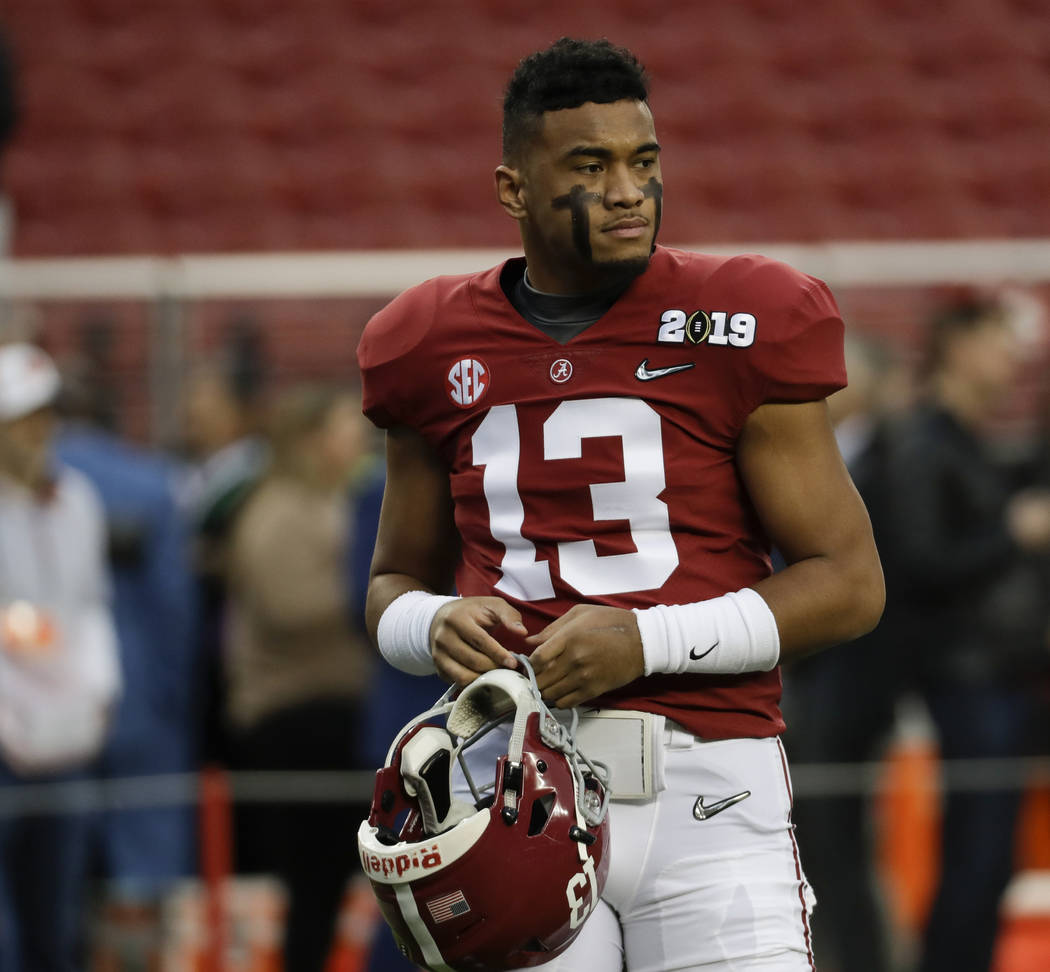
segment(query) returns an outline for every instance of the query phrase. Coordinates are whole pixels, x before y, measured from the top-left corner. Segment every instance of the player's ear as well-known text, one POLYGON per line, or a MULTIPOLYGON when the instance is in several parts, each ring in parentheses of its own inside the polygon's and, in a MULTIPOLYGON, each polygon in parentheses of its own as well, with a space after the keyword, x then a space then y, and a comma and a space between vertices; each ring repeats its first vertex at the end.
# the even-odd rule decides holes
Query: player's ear
POLYGON ((517 220, 524 218, 526 211, 524 196, 524 185, 521 170, 502 164, 495 171, 495 180, 497 196, 501 205, 510 217, 517 220))

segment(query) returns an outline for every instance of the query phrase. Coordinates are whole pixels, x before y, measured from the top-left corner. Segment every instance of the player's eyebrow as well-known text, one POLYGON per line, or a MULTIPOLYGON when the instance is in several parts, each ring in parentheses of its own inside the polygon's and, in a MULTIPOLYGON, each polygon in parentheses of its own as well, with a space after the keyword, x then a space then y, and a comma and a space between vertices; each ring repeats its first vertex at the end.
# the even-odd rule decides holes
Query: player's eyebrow
MULTIPOLYGON (((577 157, 588 157, 604 159, 612 158, 613 152, 609 149, 599 146, 577 145, 570 149, 565 154, 566 159, 577 157)), ((640 145, 634 149, 633 154, 660 153, 660 145, 655 142, 648 142, 640 145)))

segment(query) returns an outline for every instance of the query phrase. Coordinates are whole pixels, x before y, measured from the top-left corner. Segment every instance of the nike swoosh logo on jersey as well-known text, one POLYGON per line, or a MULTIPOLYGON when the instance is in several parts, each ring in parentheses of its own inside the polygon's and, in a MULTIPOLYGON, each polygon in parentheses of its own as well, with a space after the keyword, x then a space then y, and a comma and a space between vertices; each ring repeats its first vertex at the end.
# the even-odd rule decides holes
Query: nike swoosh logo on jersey
POLYGON ((693 817, 698 820, 706 820, 751 796, 750 791, 744 791, 705 806, 703 795, 698 797, 693 808, 693 817))
POLYGON ((718 639, 705 651, 699 654, 696 653, 696 647, 692 646, 689 653, 689 658, 692 660, 700 660, 712 652, 720 643, 720 639, 718 639))
POLYGON ((641 381, 649 381, 675 373, 693 368, 696 364, 692 362, 678 365, 651 369, 648 368, 648 359, 644 359, 637 367, 635 373, 635 377, 641 381))

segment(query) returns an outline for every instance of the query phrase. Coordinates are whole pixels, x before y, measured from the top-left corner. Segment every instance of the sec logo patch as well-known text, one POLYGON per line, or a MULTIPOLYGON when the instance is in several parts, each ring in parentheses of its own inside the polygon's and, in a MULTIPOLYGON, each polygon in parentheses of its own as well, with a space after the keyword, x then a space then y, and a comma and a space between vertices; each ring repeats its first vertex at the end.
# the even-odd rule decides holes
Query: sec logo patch
POLYGON ((470 357, 458 360, 452 365, 447 374, 446 389, 450 400, 460 408, 469 408, 481 400, 487 392, 490 384, 490 373, 484 362, 477 358, 470 357))

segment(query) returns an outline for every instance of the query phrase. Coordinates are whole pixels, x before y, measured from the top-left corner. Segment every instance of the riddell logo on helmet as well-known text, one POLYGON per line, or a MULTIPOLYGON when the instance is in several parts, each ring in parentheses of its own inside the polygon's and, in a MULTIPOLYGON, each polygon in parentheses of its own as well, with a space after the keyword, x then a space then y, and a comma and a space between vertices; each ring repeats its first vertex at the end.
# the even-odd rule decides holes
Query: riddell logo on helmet
POLYGON ((364 871, 368 874, 379 878, 402 877, 408 874, 412 877, 418 876, 417 872, 425 872, 441 866, 442 862, 437 843, 421 853, 406 854, 402 853, 383 855, 362 851, 361 858, 364 871))

